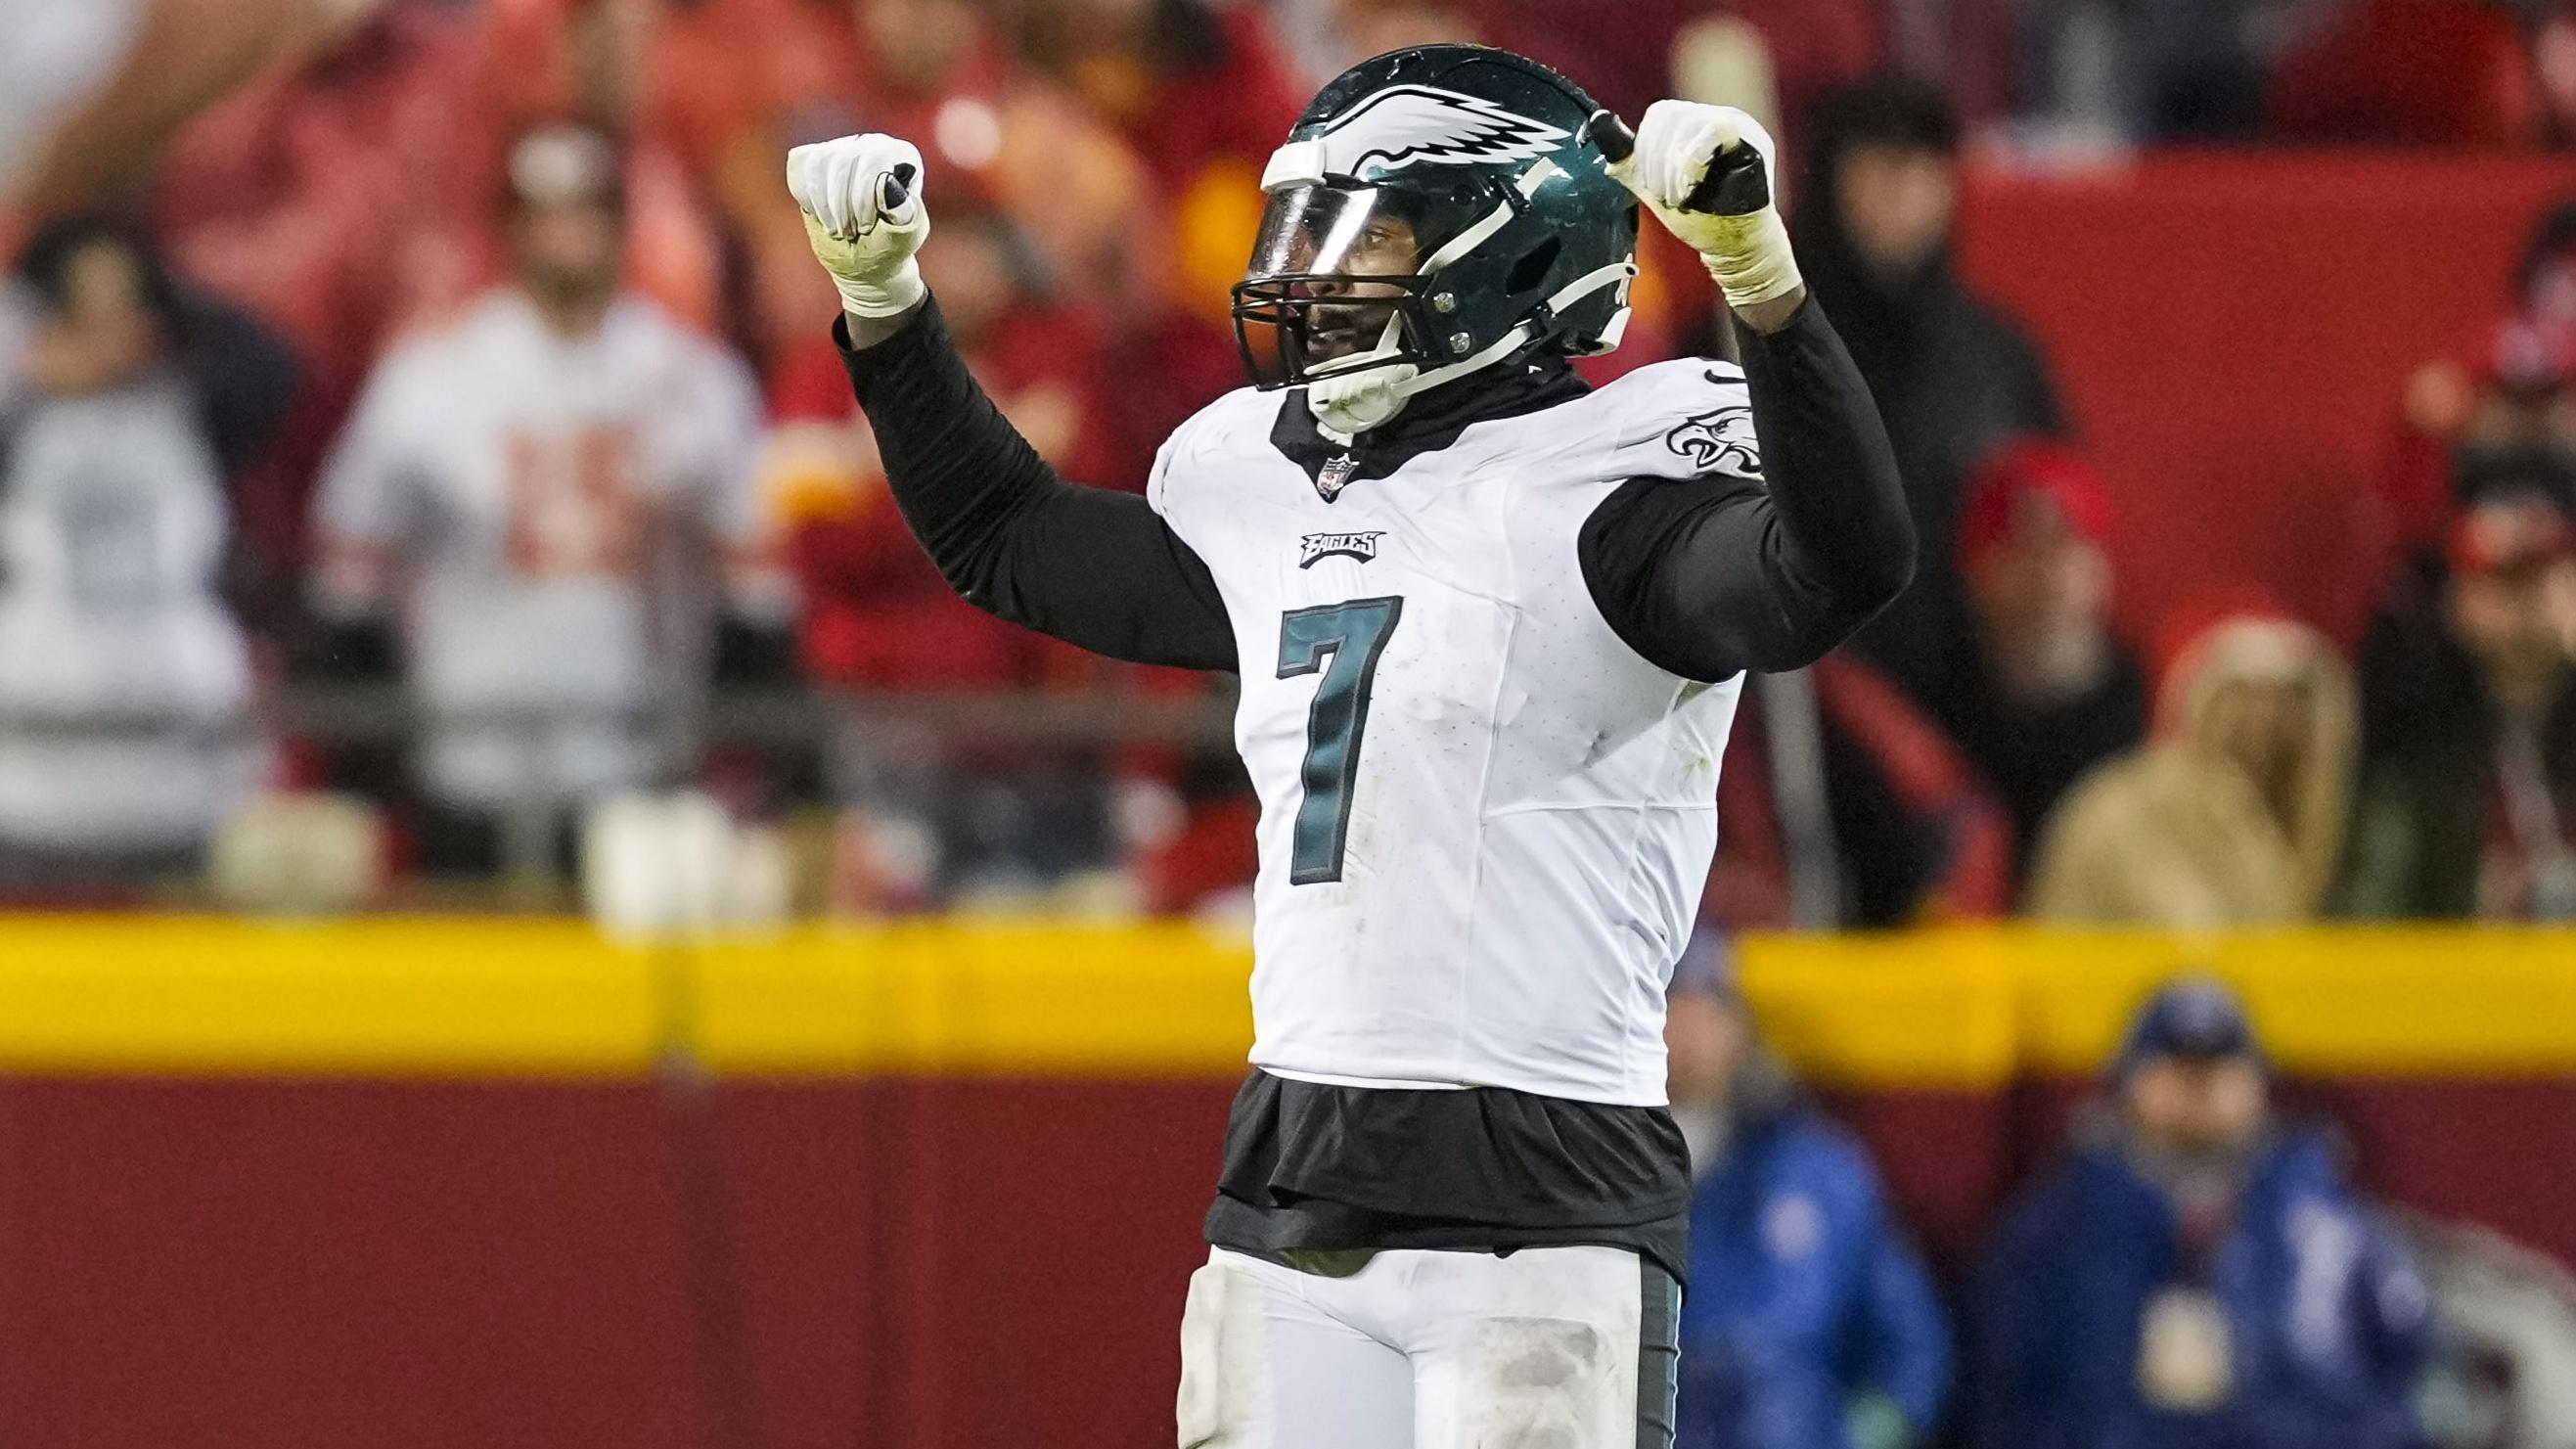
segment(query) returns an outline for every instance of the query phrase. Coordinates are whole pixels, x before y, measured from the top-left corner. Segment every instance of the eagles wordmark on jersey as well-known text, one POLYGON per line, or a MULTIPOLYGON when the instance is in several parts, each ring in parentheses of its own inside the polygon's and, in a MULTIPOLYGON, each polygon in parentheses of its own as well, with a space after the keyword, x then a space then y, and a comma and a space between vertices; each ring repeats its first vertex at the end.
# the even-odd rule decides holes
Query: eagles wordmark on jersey
POLYGON ((909 258, 924 229, 919 153, 888 136, 852 137, 791 156, 790 182, 845 299, 844 357, 906 519, 955 588, 998 615, 1121 659, 1238 673, 1235 740, 1259 797, 1252 1071, 1237 1099, 1184 1321, 1179 1443, 1271 1449, 1460 1449, 1496 1443, 1669 1445, 1689 1164, 1664 1100, 1663 990, 1694 916, 1715 840, 1714 786, 1743 672, 1807 664, 1895 595, 1911 572, 1913 536, 1883 431, 1847 353, 1798 284, 1768 198, 1768 139, 1737 111, 1661 103, 1634 134, 1561 76, 1503 51, 1429 45, 1369 60, 1324 88, 1264 172, 1265 219, 1233 311, 1252 386, 1215 401, 1164 444, 1142 500, 1057 479, 973 384, 909 258), (1649 366, 1593 391, 1567 361, 1619 344, 1639 227, 1632 187, 1706 256, 1748 328, 1740 366, 1698 358, 1649 366))

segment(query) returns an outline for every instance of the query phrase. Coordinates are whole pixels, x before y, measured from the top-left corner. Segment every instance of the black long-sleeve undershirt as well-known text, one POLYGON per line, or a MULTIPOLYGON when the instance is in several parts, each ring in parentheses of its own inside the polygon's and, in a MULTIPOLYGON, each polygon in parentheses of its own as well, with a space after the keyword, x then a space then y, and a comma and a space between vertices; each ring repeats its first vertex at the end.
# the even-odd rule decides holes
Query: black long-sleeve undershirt
POLYGON ((864 349, 851 349, 843 322, 834 326, 858 400, 871 422, 894 497, 911 530, 960 596, 996 615, 1109 657, 1140 663, 1229 671, 1237 667, 1235 641, 1213 579, 1204 563, 1138 495, 1076 485, 1061 479, 1005 419, 967 370, 933 299, 894 336, 864 349))
POLYGON ((1915 535, 1890 443, 1865 383, 1818 305, 1810 299, 1782 328, 1766 335, 1744 327, 1744 366, 1766 485, 1733 477, 1631 480, 1603 502, 1584 524, 1578 550, 1588 587, 1607 622, 1641 656, 1686 678, 1715 682, 1746 670, 1778 672, 1805 666, 1829 651, 1903 590, 1915 565, 1915 535))
MULTIPOLYGON (((1892 454, 1865 385, 1819 308, 1811 301, 1777 333, 1748 335, 1744 364, 1769 487, 1744 478, 1637 479, 1613 492, 1584 524, 1578 547, 1587 587, 1611 628, 1644 658, 1688 678, 1717 681, 1742 671, 1798 668, 1824 653, 1901 591, 1913 569, 1914 535, 1892 454)), ((875 430, 891 487, 908 524, 960 595, 1001 617, 1118 659, 1208 669, 1236 668, 1234 640, 1209 568, 1139 496, 1067 484, 1021 439, 968 374, 934 302, 886 341, 843 355, 857 395, 875 430)))

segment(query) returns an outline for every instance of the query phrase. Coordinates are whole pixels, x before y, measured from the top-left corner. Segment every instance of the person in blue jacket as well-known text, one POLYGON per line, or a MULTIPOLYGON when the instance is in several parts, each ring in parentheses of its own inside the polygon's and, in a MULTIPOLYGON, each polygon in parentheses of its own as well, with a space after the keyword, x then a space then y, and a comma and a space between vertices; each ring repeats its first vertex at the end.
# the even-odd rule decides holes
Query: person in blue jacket
POLYGON ((1815 1109, 1757 1040, 1751 1019, 1732 989, 1714 936, 1694 942, 1676 976, 1669 1036, 1674 1103, 1702 1171, 1691 1215, 1691 1274, 1683 1308, 1677 1449, 1901 1449, 1928 1435, 1942 1407, 1951 1368, 1950 1332, 1926 1272, 1889 1213, 1875 1171, 1858 1141, 1815 1109))
POLYGON ((2433 1329, 2426 1290, 2409 1255, 2352 1185, 2328 1135, 2280 1123, 2271 1107, 2267 1064, 2239 1002, 2222 985, 2192 979, 2163 988, 2136 1019, 2111 1075, 2111 1106, 2081 1130, 2071 1158, 2019 1203, 2001 1225, 1971 1294, 1971 1394, 1976 1449, 2413 1449, 2422 1442, 2412 1402, 2433 1329))

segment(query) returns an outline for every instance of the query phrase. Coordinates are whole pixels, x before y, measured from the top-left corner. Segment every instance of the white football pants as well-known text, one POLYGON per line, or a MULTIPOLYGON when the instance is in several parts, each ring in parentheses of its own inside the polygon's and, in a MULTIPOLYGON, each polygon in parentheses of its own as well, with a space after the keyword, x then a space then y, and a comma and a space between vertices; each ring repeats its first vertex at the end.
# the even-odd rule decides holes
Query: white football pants
POLYGON ((1296 1254, 1297 1269, 1218 1248, 1192 1278, 1183 1323, 1178 1442, 1182 1449, 1671 1449, 1681 1290, 1669 1274, 1631 1251, 1604 1246, 1525 1248, 1509 1254, 1411 1250, 1296 1254))

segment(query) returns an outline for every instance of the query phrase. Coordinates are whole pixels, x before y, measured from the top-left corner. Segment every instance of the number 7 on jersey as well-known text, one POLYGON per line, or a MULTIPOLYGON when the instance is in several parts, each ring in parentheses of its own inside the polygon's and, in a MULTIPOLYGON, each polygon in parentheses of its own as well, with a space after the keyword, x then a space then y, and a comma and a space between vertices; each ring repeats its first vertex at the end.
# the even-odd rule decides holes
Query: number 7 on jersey
POLYGON ((1340 881, 1355 780, 1376 665, 1399 619, 1402 598, 1382 597, 1289 611, 1283 615, 1277 679, 1323 673, 1309 712, 1307 748, 1301 768, 1303 796, 1293 824, 1290 883, 1298 885, 1340 881))

